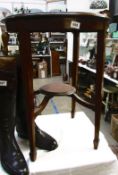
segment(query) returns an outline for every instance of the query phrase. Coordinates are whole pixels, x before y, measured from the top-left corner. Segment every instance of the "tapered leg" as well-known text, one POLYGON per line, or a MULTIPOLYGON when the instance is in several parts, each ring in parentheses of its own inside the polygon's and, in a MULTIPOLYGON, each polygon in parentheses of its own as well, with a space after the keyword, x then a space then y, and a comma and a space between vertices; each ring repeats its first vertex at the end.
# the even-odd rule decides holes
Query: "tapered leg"
MULTIPOLYGON (((43 131, 36 125, 34 121, 36 116, 42 111, 48 102, 50 100, 48 99, 47 103, 45 99, 44 102, 42 102, 39 108, 34 109, 34 100, 33 83, 32 68, 32 64, 29 64, 29 72, 25 71, 25 70, 27 67, 27 65, 25 61, 26 57, 24 57, 26 53, 24 53, 23 48, 24 50, 24 45, 22 45, 26 38, 28 42, 29 41, 28 38, 30 38, 26 34, 25 39, 24 37, 22 41, 22 35, 19 35, 19 40, 21 41, 20 50, 21 52, 20 57, 18 60, 18 66, 17 70, 18 78, 18 82, 17 101, 17 109, 16 107, 17 115, 17 120, 16 127, 18 134, 18 136, 24 139, 28 139, 28 135, 29 136, 30 148, 30 156, 33 161, 36 159, 36 146, 41 149, 51 151, 57 148, 58 145, 56 140, 51 136, 47 133, 43 131)), ((28 54, 30 50, 30 45, 28 45, 27 50, 28 54), (28 49, 29 46, 29 51, 28 49)))
POLYGON ((98 32, 97 39, 97 50, 96 67, 96 79, 95 96, 95 100, 96 98, 95 103, 95 129, 94 142, 93 140, 94 144, 94 148, 97 149, 98 147, 99 142, 99 138, 100 122, 101 117, 102 101, 102 92, 103 78, 104 62, 105 52, 104 47, 105 49, 105 32, 98 32))
POLYGON ((34 102, 33 85, 33 78, 32 61, 31 47, 30 38, 30 33, 28 32, 21 32, 18 34, 19 46, 20 53, 21 65, 22 73, 24 85, 24 92, 27 106, 26 111, 27 122, 28 128, 29 137, 30 145, 30 156, 32 161, 35 161, 36 157, 35 137, 35 131, 34 114, 34 102))
MULTIPOLYGON (((79 52, 79 31, 78 33, 77 31, 73 33, 73 41, 74 39, 73 46, 73 58, 72 73, 72 87, 73 85, 76 89, 77 85, 78 71, 78 66, 79 52)), ((72 108, 71 113, 71 117, 74 118, 76 104, 76 100, 73 98, 72 99, 72 106, 71 110, 72 108)))

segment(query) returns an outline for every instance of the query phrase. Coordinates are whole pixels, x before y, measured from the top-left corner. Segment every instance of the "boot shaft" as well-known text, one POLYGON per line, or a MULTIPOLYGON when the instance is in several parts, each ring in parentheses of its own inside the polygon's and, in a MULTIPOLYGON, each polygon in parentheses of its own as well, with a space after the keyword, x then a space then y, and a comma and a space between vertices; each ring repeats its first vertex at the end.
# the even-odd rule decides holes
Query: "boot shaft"
POLYGON ((16 61, 15 57, 0 57, 0 132, 3 137, 3 133, 9 134, 13 132, 14 127, 15 123, 16 103, 16 68, 16 61))
POLYGON ((1 164, 2 166, 8 174, 10 174, 17 175, 15 174, 22 175, 28 175, 29 173, 28 167, 23 155, 18 145, 14 136, 15 119, 16 115, 16 62, 15 58, 11 57, 4 57, 0 59, 0 105, 0 144, 1 164))
POLYGON ((18 56, 17 61, 17 86, 16 101, 16 129, 18 133, 19 134, 24 136, 24 138, 26 137, 27 139, 28 135, 27 123, 26 114, 26 110, 27 106, 25 98, 24 99, 25 95, 24 85, 23 81, 22 72, 21 66, 20 59, 18 56))

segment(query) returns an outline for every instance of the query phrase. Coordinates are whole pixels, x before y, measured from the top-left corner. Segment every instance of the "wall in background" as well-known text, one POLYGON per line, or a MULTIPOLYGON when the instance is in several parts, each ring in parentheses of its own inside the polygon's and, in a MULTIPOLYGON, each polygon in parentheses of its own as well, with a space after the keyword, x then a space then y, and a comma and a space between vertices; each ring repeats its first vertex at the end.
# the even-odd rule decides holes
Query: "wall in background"
POLYGON ((89 6, 90 0, 82 0, 84 1, 80 0, 67 0, 67 7, 68 11, 84 11, 89 9, 89 6))
MULTIPOLYGON (((95 12, 96 11, 100 11, 98 10, 93 10, 89 9, 89 7, 91 3, 93 0, 82 0, 84 1, 80 0, 67 0, 67 7, 68 11, 91 11, 95 12)), ((106 0, 106 1, 108 5, 108 9, 109 7, 109 0, 106 0)))
POLYGON ((31 9, 29 8, 37 9, 41 9, 42 11, 46 11, 46 4, 44 0, 38 0, 40 1, 36 0, 38 1, 31 0, 27 1, 29 0, 0 0, 0 8, 6 8, 10 10, 12 14, 14 12, 14 8, 21 8, 22 7, 27 8, 31 9))

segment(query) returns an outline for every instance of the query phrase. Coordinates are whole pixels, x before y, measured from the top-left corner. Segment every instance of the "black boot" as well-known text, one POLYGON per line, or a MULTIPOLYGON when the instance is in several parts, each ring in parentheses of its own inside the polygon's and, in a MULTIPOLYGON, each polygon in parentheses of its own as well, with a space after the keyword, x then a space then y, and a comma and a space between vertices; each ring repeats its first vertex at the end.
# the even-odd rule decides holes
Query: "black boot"
MULTIPOLYGON (((28 130, 26 126, 27 126, 26 119, 26 105, 24 97, 23 80, 22 82, 21 67, 19 63, 18 62, 17 71, 17 77, 18 81, 16 82, 18 82, 17 95, 16 99, 17 103, 16 108, 16 129, 18 133, 18 136, 24 139, 28 139, 28 130)), ((38 128, 36 124, 35 125, 36 142, 36 145, 38 148, 50 151, 56 149, 58 145, 57 144, 56 140, 50 136, 50 135, 38 128)))
POLYGON ((29 173, 27 165, 25 160, 16 141, 14 134, 15 121, 16 111, 15 109, 16 107, 16 65, 15 58, 9 57, 2 57, 4 58, 0 58, 0 147, 1 163, 2 167, 6 170, 5 171, 11 175, 28 175, 29 173))

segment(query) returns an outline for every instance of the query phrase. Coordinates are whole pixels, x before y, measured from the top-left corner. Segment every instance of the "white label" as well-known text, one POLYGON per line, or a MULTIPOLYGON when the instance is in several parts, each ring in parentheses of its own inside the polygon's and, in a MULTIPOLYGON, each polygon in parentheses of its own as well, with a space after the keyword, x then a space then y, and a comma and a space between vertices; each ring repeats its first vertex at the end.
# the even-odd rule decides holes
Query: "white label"
POLYGON ((76 21, 72 21, 71 24, 71 26, 69 27, 76 29, 80 29, 80 23, 76 21))
POLYGON ((7 86, 7 81, 3 80, 0 80, 0 86, 7 86))
POLYGON ((41 73, 41 78, 45 78, 46 77, 45 70, 42 70, 41 73))

